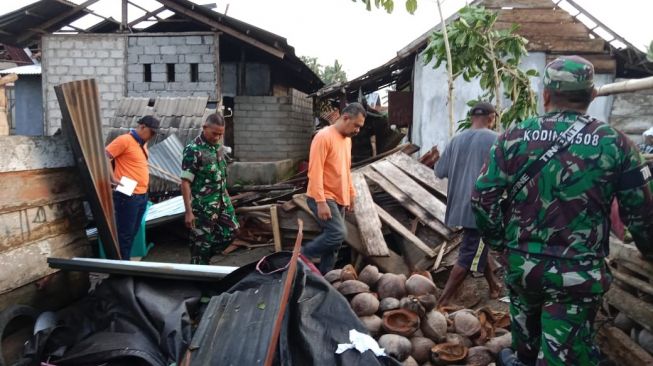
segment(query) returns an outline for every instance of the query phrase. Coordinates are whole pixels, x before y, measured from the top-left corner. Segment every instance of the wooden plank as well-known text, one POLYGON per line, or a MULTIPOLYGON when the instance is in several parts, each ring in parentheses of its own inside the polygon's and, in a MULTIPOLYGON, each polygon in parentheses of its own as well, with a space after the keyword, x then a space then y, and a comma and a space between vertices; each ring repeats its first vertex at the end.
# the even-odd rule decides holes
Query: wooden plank
POLYGON ((0 253, 0 267, 6 275, 0 276, 0 294, 8 292, 50 274, 56 270, 49 268, 46 261, 47 257, 58 257, 62 258, 85 257, 91 254, 90 246, 84 232, 82 231, 75 233, 70 233, 48 238, 43 240, 32 242, 12 250, 0 253))
POLYGON ((600 350, 610 358, 618 366, 647 365, 653 365, 653 356, 648 353, 627 335, 617 328, 606 324, 599 328, 596 339, 600 350))
POLYGON ((26 171, 6 172, 0 173, 0 207, 0 212, 19 210, 43 205, 54 202, 59 202, 72 199, 80 199, 84 197, 84 193, 79 183, 79 179, 74 168, 65 168, 61 169, 46 169, 26 171))
MULTIPOLYGON (((529 23, 519 23, 517 34, 521 35, 527 38, 537 39, 540 35, 553 36, 561 38, 585 38, 589 39, 589 29, 583 24, 579 22, 570 22, 560 23, 553 25, 550 23, 529 23)), ((494 26, 495 29, 509 29, 517 23, 497 21, 494 26)))
POLYGON ((436 257, 436 253, 426 244, 419 238, 414 234, 407 228, 393 217, 381 207, 375 204, 376 210, 381 220, 405 238, 407 242, 411 244, 428 256, 430 258, 436 257))
POLYGON ((434 217, 444 223, 446 210, 446 205, 431 194, 425 189, 394 165, 388 161, 381 161, 376 163, 372 164, 372 169, 373 168, 397 187, 401 187, 404 192, 434 217))
POLYGON ((497 21, 503 22, 524 24, 525 23, 548 23, 552 24, 569 23, 576 21, 571 15, 565 11, 560 9, 548 10, 550 9, 526 8, 515 8, 513 9, 502 9, 498 15, 497 21))
POLYGON ((382 226, 379 217, 375 208, 376 206, 372 198, 366 181, 362 173, 358 172, 352 172, 352 179, 356 194, 354 208, 354 215, 356 218, 362 241, 365 247, 364 253, 370 256, 388 256, 388 248, 383 236, 381 229, 382 226))
POLYGON ((322 230, 318 223, 313 219, 312 215, 310 215, 298 207, 297 209, 290 211, 286 212, 282 210, 277 210, 277 214, 279 218, 279 225, 281 230, 289 230, 295 232, 298 230, 297 219, 302 219, 304 222, 304 233, 320 233, 322 230))
POLYGON ((278 206, 274 205, 270 207, 270 212, 271 224, 273 233, 274 243, 275 252, 278 252, 282 250, 282 242, 277 211, 277 207, 278 206))
POLYGON ((604 52, 606 42, 602 39, 576 38, 572 39, 568 38, 552 37, 541 35, 536 38, 534 37, 526 38, 530 41, 527 45, 528 51, 542 51, 560 53, 600 53, 604 52))
POLYGON ((432 187, 437 193, 446 199, 447 195, 447 181, 440 179, 435 176, 434 171, 418 161, 403 153, 396 153, 386 159, 417 181, 428 187, 432 187))
POLYGON ((62 234, 73 231, 82 232, 86 221, 83 205, 81 200, 77 199, 54 203, 7 212, 0 213, 0 252, 4 252, 20 246, 26 243, 37 240, 62 234))
POLYGON ((633 320, 651 332, 653 332, 653 306, 650 304, 635 297, 618 287, 613 285, 605 294, 604 297, 606 301, 633 320))
MULTIPOLYGON (((386 273, 390 273, 410 275, 410 271, 403 259, 403 258, 390 249, 388 257, 367 257, 366 260, 370 263, 378 267, 381 272, 386 273)), ((345 222, 347 229, 347 234, 345 241, 351 248, 359 253, 364 253, 364 247, 357 227, 353 224, 346 220, 345 222)), ((312 212, 306 202, 306 195, 297 195, 292 199, 301 209, 310 214, 314 221, 316 220, 312 212)))
POLYGON ((4 157, 0 161, 0 172, 9 172, 75 167, 72 151, 68 143, 61 135, 57 136, 0 136, 0 156, 4 157))
MULTIPOLYGON (((593 64, 594 68, 595 74, 601 73, 610 74, 616 74, 616 59, 612 55, 606 54, 587 54, 582 56, 593 64)), ((547 64, 552 61, 560 55, 547 55, 546 60, 547 64)))
POLYGON ((650 295, 653 295, 653 285, 645 281, 632 276, 612 267, 612 273, 615 279, 635 288, 641 291, 650 295))
POLYGON ((503 8, 530 8, 553 9, 555 5, 552 0, 483 0, 479 5, 489 9, 496 8, 500 9, 503 8))
POLYGON ((450 238, 452 234, 452 230, 436 219, 410 197, 388 180, 375 171, 369 168, 364 171, 365 176, 377 184, 386 192, 401 203, 401 205, 418 218, 426 225, 445 238, 450 238))
POLYGON ((625 261, 626 263, 633 265, 628 268, 632 268, 635 272, 653 279, 653 263, 646 261, 636 247, 611 240, 609 244, 610 246, 610 259, 614 259, 620 264, 625 261))

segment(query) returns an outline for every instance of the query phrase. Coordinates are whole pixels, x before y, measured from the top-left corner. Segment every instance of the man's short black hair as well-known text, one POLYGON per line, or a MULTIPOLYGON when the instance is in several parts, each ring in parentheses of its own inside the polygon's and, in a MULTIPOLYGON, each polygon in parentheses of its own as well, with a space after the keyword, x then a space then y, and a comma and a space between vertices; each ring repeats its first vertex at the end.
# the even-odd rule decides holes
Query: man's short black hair
POLYGON ((221 126, 225 126, 225 120, 223 116, 219 113, 214 113, 209 115, 208 115, 205 122, 207 124, 221 126))
POLYGON ((568 91, 551 91, 551 100, 554 105, 563 106, 568 106, 575 107, 581 109, 587 109, 592 101, 592 93, 593 89, 586 89, 588 90, 568 91))
POLYGON ((140 124, 150 128, 154 130, 158 129, 160 125, 160 121, 158 119, 151 115, 145 115, 137 121, 137 124, 140 124))
POLYGON ((342 115, 346 114, 350 116, 351 117, 355 117, 359 115, 362 115, 365 119, 366 115, 366 111, 362 104, 357 102, 353 102, 344 107, 341 113, 342 115))

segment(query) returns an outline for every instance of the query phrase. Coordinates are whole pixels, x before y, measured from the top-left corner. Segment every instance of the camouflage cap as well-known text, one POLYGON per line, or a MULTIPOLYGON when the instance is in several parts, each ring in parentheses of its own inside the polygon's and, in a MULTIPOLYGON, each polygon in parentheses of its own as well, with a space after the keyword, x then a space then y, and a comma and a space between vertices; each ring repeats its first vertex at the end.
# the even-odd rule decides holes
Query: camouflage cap
POLYGON ((593 65, 587 60, 578 56, 565 56, 557 58, 545 66, 543 79, 544 87, 551 90, 564 91, 577 91, 590 89, 594 87, 593 81, 594 71, 593 65))

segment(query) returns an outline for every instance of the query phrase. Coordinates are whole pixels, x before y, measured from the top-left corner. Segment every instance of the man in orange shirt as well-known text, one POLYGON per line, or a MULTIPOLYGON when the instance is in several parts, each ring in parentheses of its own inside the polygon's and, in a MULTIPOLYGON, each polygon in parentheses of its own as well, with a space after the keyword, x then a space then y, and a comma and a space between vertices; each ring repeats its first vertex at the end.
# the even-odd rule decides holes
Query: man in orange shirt
POLYGON ((113 140, 105 149, 107 157, 111 160, 114 166, 112 184, 116 184, 124 177, 136 181, 136 186, 132 194, 128 195, 117 191, 112 192, 121 258, 129 261, 134 237, 138 231, 148 200, 147 194, 149 179, 147 141, 154 137, 159 126, 159 121, 152 116, 144 116, 138 122, 137 127, 113 140))
POLYGON ((320 257, 319 270, 324 274, 334 268, 338 250, 346 235, 346 228, 344 220, 344 210, 353 211, 355 191, 353 187, 351 175, 351 137, 357 134, 364 125, 366 114, 364 107, 359 103, 351 103, 343 109, 340 117, 334 124, 319 131, 315 136, 311 144, 309 159, 307 198, 308 205, 318 219, 319 223, 323 230, 321 234, 303 247, 302 253, 309 258, 320 257))

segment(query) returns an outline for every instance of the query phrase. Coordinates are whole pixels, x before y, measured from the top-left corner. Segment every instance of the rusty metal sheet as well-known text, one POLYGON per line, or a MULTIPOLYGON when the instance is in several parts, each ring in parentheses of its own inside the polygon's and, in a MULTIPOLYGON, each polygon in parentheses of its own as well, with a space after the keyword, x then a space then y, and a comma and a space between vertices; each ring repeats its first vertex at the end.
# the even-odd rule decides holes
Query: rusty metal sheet
POLYGON ((390 91, 388 94, 388 120, 390 124, 394 124, 400 127, 406 127, 412 125, 413 113, 413 92, 390 91))
POLYGON ((62 113, 62 119, 61 123, 63 132, 70 143, 91 208, 106 255, 111 259, 120 259, 110 179, 110 170, 103 143, 99 97, 97 84, 94 79, 89 79, 61 84, 54 87, 62 113))

